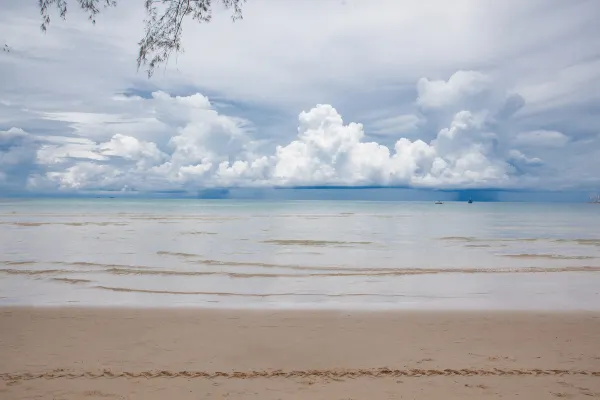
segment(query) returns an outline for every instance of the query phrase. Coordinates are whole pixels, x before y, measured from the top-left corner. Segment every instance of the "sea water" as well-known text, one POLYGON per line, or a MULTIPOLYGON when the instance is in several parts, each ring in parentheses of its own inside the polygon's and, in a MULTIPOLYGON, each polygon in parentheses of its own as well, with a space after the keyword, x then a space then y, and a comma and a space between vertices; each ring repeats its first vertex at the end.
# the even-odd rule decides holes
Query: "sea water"
POLYGON ((427 202, 296 201, 78 199, 12 199, 0 201, 0 305, 158 306, 163 307, 184 306, 238 308, 468 309, 568 309, 587 310, 600 308, 600 206, 592 204, 479 203, 449 202, 439 205, 427 202))

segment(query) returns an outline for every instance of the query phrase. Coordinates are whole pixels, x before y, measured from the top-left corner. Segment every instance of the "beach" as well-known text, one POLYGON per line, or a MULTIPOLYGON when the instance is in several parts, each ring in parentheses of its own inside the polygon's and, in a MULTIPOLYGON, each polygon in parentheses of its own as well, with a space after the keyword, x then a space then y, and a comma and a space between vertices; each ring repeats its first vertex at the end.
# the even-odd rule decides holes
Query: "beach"
POLYGON ((463 399, 520 397, 530 399, 575 398, 600 398, 600 314, 587 312, 550 313, 544 312, 482 312, 390 311, 370 312, 346 311, 273 311, 178 309, 52 308, 3 307, 0 312, 0 397, 7 400, 41 398, 68 399, 188 399, 211 398, 260 399, 463 399))
POLYGON ((600 0, 321 1, 229 0, 0 0, 0 353, 0 400, 525 400, 600 399, 600 0))
POLYGON ((598 208, 565 204, 503 204, 356 202, 278 202, 116 199, 1 200, 0 204, 0 399, 265 399, 509 399, 600 398, 600 245, 598 208))

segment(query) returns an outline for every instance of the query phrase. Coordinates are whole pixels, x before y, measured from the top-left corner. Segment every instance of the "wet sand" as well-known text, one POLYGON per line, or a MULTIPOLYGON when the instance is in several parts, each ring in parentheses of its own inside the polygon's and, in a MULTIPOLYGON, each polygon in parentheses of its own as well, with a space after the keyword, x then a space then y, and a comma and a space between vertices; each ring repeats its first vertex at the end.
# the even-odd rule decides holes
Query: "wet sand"
POLYGON ((529 399, 576 398, 587 399, 600 398, 600 313, 470 312, 440 312, 228 311, 188 309, 19 308, 0 308, 0 398, 5 399, 188 399, 211 398, 248 399, 488 399, 519 397, 529 399))

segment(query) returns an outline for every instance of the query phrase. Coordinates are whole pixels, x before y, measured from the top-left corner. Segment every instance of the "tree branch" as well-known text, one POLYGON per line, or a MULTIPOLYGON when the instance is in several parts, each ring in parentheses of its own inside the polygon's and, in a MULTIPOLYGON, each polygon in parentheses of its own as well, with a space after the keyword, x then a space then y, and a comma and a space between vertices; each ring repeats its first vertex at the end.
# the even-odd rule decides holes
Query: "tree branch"
MULTIPOLYGON (((53 5, 58 11, 60 16, 63 20, 66 19, 67 9, 67 0, 38 0, 38 4, 42 18, 41 30, 45 32, 50 22, 50 9, 53 5)), ((96 15, 100 13, 99 5, 101 4, 105 7, 103 8, 116 6, 116 0, 77 0, 78 3, 81 9, 85 11, 89 14, 89 19, 94 25, 96 15)))
MULTIPOLYGON (((145 28, 145 36, 138 42, 139 48, 137 60, 138 71, 143 65, 147 67, 146 73, 151 77, 156 67, 163 63, 168 63, 170 55, 174 52, 178 53, 183 51, 181 40, 184 19, 190 16, 199 23, 210 22, 212 15, 212 0, 145 0, 144 6, 146 11, 145 28)), ((66 19, 67 9, 67 0, 38 0, 42 21, 41 28, 45 33, 50 23, 50 10, 54 5, 62 19, 66 19)), ((96 16, 102 11, 100 6, 113 7, 117 5, 116 0, 76 0, 81 8, 89 14, 89 19, 92 23, 96 23, 96 16)), ((242 6, 247 0, 216 0, 221 2, 226 9, 232 9, 232 20, 235 21, 242 18, 242 6)))

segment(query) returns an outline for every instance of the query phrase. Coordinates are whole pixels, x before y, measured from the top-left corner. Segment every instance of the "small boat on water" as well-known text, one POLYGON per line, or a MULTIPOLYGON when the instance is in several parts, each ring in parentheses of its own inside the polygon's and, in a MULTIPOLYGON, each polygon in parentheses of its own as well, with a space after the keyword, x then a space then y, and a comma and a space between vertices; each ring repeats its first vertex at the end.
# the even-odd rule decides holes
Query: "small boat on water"
POLYGON ((473 202, 471 198, 468 200, 468 204, 472 204, 473 202))
POLYGON ((435 204, 442 204, 444 203, 440 201, 436 201, 435 204))

